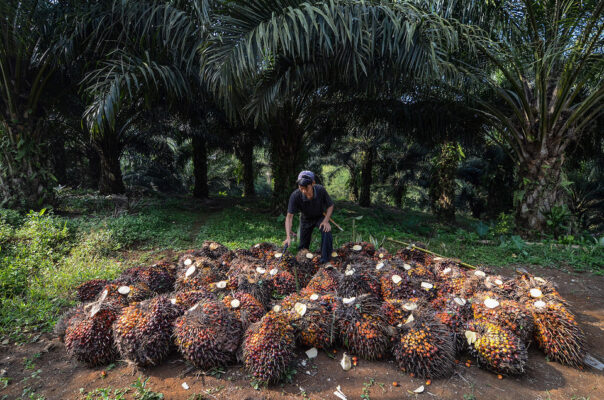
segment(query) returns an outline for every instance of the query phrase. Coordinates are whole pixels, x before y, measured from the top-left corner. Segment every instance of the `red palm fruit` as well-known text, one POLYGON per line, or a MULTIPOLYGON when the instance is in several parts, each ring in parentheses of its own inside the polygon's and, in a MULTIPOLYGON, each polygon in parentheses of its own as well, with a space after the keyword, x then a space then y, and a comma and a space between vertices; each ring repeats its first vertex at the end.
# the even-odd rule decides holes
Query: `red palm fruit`
POLYGON ((380 281, 376 276, 375 272, 358 264, 349 264, 347 267, 345 272, 340 276, 340 280, 338 284, 337 291, 338 295, 342 297, 353 297, 365 294, 370 294, 377 297, 381 297, 381 288, 380 281))
POLYGON ((267 260, 271 258, 278 250, 277 246, 271 243, 263 242, 253 245, 249 250, 255 258, 263 260, 267 260))
POLYGON ((83 318, 86 313, 83 305, 79 305, 69 309, 62 314, 59 318, 53 330, 54 334, 58 337, 61 342, 63 343, 66 330, 70 324, 70 321, 75 318, 83 318))
POLYGON ((524 306, 515 301, 502 298, 493 292, 480 292, 475 294, 472 300, 472 305, 473 319, 487 321, 502 326, 518 336, 523 343, 528 343, 532 337, 534 325, 533 318, 530 312, 528 312, 524 306))
POLYGON ((218 301, 202 301, 191 308, 174 322, 174 333, 175 343, 183 357, 197 367, 204 370, 227 365, 235 360, 236 353, 241 341, 243 332, 240 321, 218 301))
POLYGON ((171 345, 172 325, 174 321, 182 312, 176 305, 172 304, 169 298, 165 296, 159 296, 154 298, 137 303, 123 309, 113 325, 114 340, 122 358, 130 362, 143 367, 157 365, 166 358, 169 353, 171 345))
POLYGON ((75 315, 69 320, 69 324, 65 333, 65 345, 68 355, 73 358, 90 366, 96 366, 106 364, 115 360, 118 354, 112 334, 112 324, 117 319, 120 309, 110 302, 100 303, 93 303, 87 308, 85 313, 75 315))
POLYGON ((109 281, 102 279, 94 279, 83 283, 76 288, 76 296, 80 302, 88 302, 94 300, 97 296, 109 282, 109 281))
POLYGON ((265 309, 261 302, 250 294, 243 292, 237 292, 233 294, 225 296, 222 301, 226 308, 230 310, 241 322, 243 327, 245 328, 251 324, 260 320, 265 313, 265 309))
POLYGON ((466 339, 469 351, 477 358, 479 367, 491 370, 497 373, 514 375, 523 373, 528 357, 526 347, 518 337, 508 330, 496 324, 483 320, 471 320, 466 325, 464 335, 466 339))
POLYGON ((462 277, 465 278, 466 276, 464 269, 461 267, 457 261, 451 259, 439 258, 435 258, 431 264, 431 268, 435 275, 435 279, 439 282, 445 282, 453 279, 462 277))
POLYGON ((430 379, 447 377, 451 375, 454 369, 455 352, 453 339, 448 330, 444 325, 425 314, 413 313, 414 319, 404 324, 399 330, 399 334, 393 341, 393 353, 402 371, 409 373, 413 376, 430 379))
POLYGON ((585 347, 585 340, 584 335, 573 315, 566 305, 558 300, 558 296, 552 295, 535 300, 526 303, 527 308, 532 314, 535 324, 534 337, 539 346, 550 359, 576 368, 580 368, 584 366, 585 347))
POLYGON ((373 296, 365 294, 354 298, 343 298, 341 307, 336 310, 336 319, 340 338, 343 344, 352 352, 368 360, 373 360, 383 358, 386 354, 389 348, 390 342, 390 334, 387 323, 384 316, 381 311, 379 300, 373 296))
POLYGON ((295 356, 295 342, 294 329, 291 325, 290 321, 284 313, 270 311, 258 322, 250 326, 246 332, 243 344, 243 356, 244 364, 246 368, 258 382, 266 384, 275 383, 281 379, 295 356))
POLYGON ((190 308, 196 304, 202 301, 209 301, 218 299, 216 295, 212 292, 206 289, 202 289, 198 290, 186 291, 172 293, 168 296, 172 304, 178 307, 181 311, 183 313, 190 308))

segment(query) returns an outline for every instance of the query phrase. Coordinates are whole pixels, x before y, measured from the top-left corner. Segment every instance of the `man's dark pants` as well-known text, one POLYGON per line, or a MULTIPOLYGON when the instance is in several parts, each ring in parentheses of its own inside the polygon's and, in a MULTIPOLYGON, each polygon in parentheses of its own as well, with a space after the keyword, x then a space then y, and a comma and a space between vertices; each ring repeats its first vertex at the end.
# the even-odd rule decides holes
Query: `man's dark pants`
POLYGON ((301 221, 299 249, 309 249, 312 232, 315 227, 319 228, 321 235, 321 262, 323 263, 328 262, 331 258, 331 254, 333 250, 333 240, 331 231, 329 232, 324 232, 319 226, 324 218, 320 217, 320 219, 308 221, 301 221))

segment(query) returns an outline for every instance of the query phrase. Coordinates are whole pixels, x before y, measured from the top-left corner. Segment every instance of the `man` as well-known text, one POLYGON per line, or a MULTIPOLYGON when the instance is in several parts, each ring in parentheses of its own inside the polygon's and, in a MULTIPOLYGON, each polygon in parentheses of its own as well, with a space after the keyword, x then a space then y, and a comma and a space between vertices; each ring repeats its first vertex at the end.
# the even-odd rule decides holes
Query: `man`
POLYGON ((324 187, 315 183, 315 175, 310 171, 302 171, 298 176, 297 182, 298 188, 290 196, 287 214, 285 221, 286 239, 282 244, 290 246, 291 240, 291 231, 294 214, 300 211, 302 215, 301 219, 300 240, 298 250, 306 248, 307 250, 310 245, 312 232, 315 227, 318 227, 321 233, 321 262, 326 264, 330 259, 333 247, 333 241, 331 231, 331 227, 329 221, 334 209, 334 205, 329 195, 324 187))

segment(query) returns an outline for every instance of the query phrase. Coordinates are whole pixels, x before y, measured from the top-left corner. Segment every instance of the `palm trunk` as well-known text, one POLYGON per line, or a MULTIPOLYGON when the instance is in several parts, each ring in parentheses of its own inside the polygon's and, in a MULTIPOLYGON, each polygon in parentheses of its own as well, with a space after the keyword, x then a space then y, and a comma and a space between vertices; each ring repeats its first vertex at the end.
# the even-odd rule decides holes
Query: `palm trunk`
POLYGON ((38 209, 54 201, 53 185, 54 181, 50 171, 50 167, 47 152, 41 144, 41 140, 43 128, 43 122, 26 121, 19 124, 14 124, 3 122, 0 126, 4 143, 0 143, 0 206, 28 209, 38 209))
POLYGON ((546 227, 546 215, 553 207, 561 203, 561 183, 562 179, 561 172, 564 159, 564 155, 546 151, 533 151, 528 158, 519 162, 519 174, 524 183, 521 191, 522 195, 516 206, 516 226, 530 235, 544 231, 546 227))
POLYGON ((255 178, 253 163, 254 159, 253 155, 254 143, 246 132, 241 133, 242 136, 240 141, 235 148, 235 153, 243 167, 243 197, 255 197, 254 177, 255 178))
POLYGON ((369 207, 371 203, 371 190, 373 167, 373 163, 375 150, 371 147, 365 151, 362 161, 361 178, 361 183, 359 201, 359 205, 365 207, 369 207))
POLYGON ((403 198, 406 192, 406 186, 402 184, 395 184, 394 187, 394 191, 393 193, 395 206, 398 208, 402 208, 403 204, 403 198))
POLYGON ((125 187, 122 179, 122 175, 120 163, 120 158, 123 148, 123 144, 115 133, 111 131, 106 131, 98 137, 94 139, 94 145, 99 155, 100 170, 99 185, 99 191, 101 195, 122 194, 126 192, 125 187))
POLYGON ((197 136, 193 136, 192 140, 193 150, 194 185, 193 193, 194 197, 203 199, 208 198, 209 194, 208 179, 207 175, 208 171, 208 167, 207 163, 208 155, 207 144, 204 138, 197 136))
POLYGON ((435 160, 430 185, 429 192, 433 213, 443 222, 452 224, 455 220, 455 179, 459 158, 457 148, 454 144, 447 142, 442 145, 440 154, 435 160))
POLYGON ((99 187, 100 183, 100 160, 99 153, 94 146, 87 146, 86 150, 86 154, 88 161, 87 175, 89 182, 89 187, 99 187))
POLYGON ((286 208, 291 192, 296 188, 295 183, 300 168, 303 137, 303 133, 300 127, 290 118, 285 118, 276 122, 271 129, 271 165, 274 184, 272 196, 272 206, 274 211, 283 213, 286 208))
POLYGON ((349 183, 349 199, 352 201, 358 201, 359 197, 359 186, 358 181, 357 170, 354 165, 349 165, 348 167, 350 176, 349 183))

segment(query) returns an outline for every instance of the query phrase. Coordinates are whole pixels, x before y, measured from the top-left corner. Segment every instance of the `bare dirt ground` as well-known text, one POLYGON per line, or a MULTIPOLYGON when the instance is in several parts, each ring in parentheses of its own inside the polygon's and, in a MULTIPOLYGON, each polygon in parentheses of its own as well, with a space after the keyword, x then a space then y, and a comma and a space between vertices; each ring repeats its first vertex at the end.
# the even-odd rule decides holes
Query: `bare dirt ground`
MULTIPOLYGON (((333 393, 338 385, 348 399, 402 399, 407 398, 444 399, 541 399, 545 400, 566 399, 604 399, 604 372, 593 369, 582 371, 547 361, 542 353, 533 346, 530 350, 527 373, 519 377, 505 377, 500 381, 496 376, 473 365, 467 368, 464 364, 468 357, 462 357, 452 378, 434 381, 428 386, 424 380, 413 378, 401 372, 393 361, 381 362, 359 361, 358 365, 348 372, 343 371, 339 365, 343 350, 338 348, 335 360, 322 353, 311 362, 306 359, 304 349, 300 349, 292 382, 258 390, 251 386, 245 370, 240 366, 229 367, 221 377, 200 374, 175 355, 160 366, 135 372, 125 363, 117 363, 115 367, 105 372, 106 368, 90 369, 68 359, 63 344, 49 335, 44 335, 35 343, 23 345, 4 344, 0 346, 0 369, 4 370, 9 382, 5 388, 0 390, 0 399, 85 399, 87 393, 99 388, 130 389, 124 397, 131 400, 136 392, 131 386, 138 376, 149 377, 147 388, 164 394, 164 399, 223 399, 244 400, 305 398, 314 399, 338 399, 333 393), (426 390, 420 395, 411 392, 423 384, 426 390), (188 391, 182 388, 184 381, 189 387, 188 391)), ((530 268, 531 272, 551 279, 558 284, 561 294, 570 302, 580 324, 585 331, 589 353, 604 362, 604 277, 587 274, 571 274, 552 269, 530 268)), ((501 273, 510 274, 512 270, 506 269, 501 273)), ((0 380, 0 388, 5 385, 0 380)))

